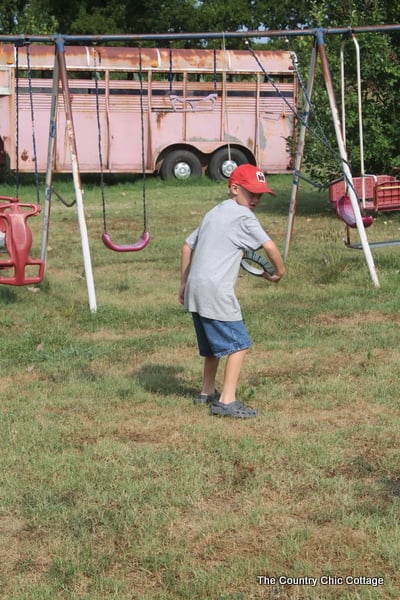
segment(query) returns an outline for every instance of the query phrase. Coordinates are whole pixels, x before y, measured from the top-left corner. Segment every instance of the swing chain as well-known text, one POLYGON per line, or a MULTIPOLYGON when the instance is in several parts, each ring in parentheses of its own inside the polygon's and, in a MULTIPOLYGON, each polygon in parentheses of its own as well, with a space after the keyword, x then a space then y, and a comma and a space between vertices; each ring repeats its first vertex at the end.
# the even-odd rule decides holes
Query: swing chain
POLYGON ((37 154, 36 141, 35 122, 33 100, 33 94, 32 75, 30 55, 30 45, 26 44, 27 65, 28 73, 29 96, 31 117, 32 135, 33 158, 34 162, 34 176, 36 193, 37 205, 40 201, 39 190, 39 182, 38 167, 37 154))
MULTIPOLYGON (((246 41, 246 44, 251 54, 252 54, 267 80, 272 86, 279 96, 287 106, 297 120, 325 147, 339 163, 341 159, 339 154, 328 141, 321 123, 314 111, 313 112, 314 118, 318 127, 319 133, 313 128, 309 124, 301 114, 292 106, 281 92, 273 79, 267 72, 248 41, 246 41)), ((290 51, 291 58, 294 70, 298 79, 301 89, 308 106, 312 109, 313 107, 305 86, 299 71, 297 55, 294 52, 290 51)), ((318 188, 321 185, 307 180, 318 188)), ((301 176, 297 171, 294 175, 301 176)))
MULTIPOLYGON (((310 110, 312 113, 320 135, 311 128, 307 122, 307 127, 310 132, 328 149, 335 158, 340 158, 337 152, 330 143, 327 137, 323 126, 314 108, 314 106, 308 93, 301 74, 300 71, 298 58, 295 52, 291 51, 290 50, 290 54, 294 71, 298 80, 301 90, 310 110)), ((300 120, 302 124, 305 124, 304 120, 300 115, 300 120)))
POLYGON ((100 173, 100 186, 102 203, 103 221, 103 227, 105 234, 107 231, 106 206, 105 200, 104 181, 104 170, 103 166, 102 145, 101 126, 100 119, 99 96, 99 88, 98 79, 97 64, 96 55, 97 51, 94 47, 93 56, 94 71, 95 91, 96 119, 97 123, 98 139, 98 153, 100 173))
POLYGON ((20 83, 19 73, 20 69, 19 58, 19 48, 26 47, 27 72, 29 95, 29 100, 32 134, 32 144, 34 167, 34 179, 37 205, 40 203, 39 186, 39 180, 37 154, 35 123, 33 97, 32 72, 30 56, 30 41, 25 39, 15 42, 16 56, 16 78, 15 82, 16 88, 16 169, 15 177, 16 191, 17 199, 19 195, 20 180, 19 157, 20 125, 20 83))
POLYGON ((108 248, 118 252, 129 252, 141 250, 149 243, 150 236, 147 230, 146 195, 145 184, 145 163, 144 140, 144 118, 143 97, 144 93, 143 88, 143 75, 141 51, 139 47, 139 63, 140 101, 141 123, 142 153, 143 194, 143 230, 142 235, 137 243, 126 245, 118 245, 113 242, 107 232, 106 202, 105 197, 105 193, 104 170, 102 152, 101 122, 100 118, 99 91, 96 51, 95 50, 93 59, 94 67, 95 91, 96 113, 98 133, 98 151, 100 171, 100 183, 102 203, 103 219, 103 241, 108 248))
POLYGON ((16 198, 20 197, 19 196, 20 179, 19 176, 19 133, 20 129, 19 120, 19 107, 20 103, 19 96, 20 92, 19 87, 19 49, 21 42, 15 44, 16 52, 16 78, 15 82, 16 90, 16 104, 15 127, 15 133, 16 137, 15 150, 16 156, 15 154, 16 165, 15 174, 16 198))

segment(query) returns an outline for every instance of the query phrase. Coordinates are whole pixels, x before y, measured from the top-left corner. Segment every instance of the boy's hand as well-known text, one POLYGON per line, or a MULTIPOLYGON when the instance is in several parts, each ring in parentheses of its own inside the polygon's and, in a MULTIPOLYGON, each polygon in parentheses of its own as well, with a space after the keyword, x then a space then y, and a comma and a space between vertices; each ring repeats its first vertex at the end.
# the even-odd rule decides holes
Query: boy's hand
POLYGON ((185 284, 182 284, 179 291, 178 296, 178 300, 182 305, 184 304, 184 300, 185 284))
POLYGON ((263 277, 269 281, 274 283, 278 283, 280 281, 281 277, 281 276, 275 273, 272 274, 267 271, 263 271, 265 272, 262 274, 263 277))

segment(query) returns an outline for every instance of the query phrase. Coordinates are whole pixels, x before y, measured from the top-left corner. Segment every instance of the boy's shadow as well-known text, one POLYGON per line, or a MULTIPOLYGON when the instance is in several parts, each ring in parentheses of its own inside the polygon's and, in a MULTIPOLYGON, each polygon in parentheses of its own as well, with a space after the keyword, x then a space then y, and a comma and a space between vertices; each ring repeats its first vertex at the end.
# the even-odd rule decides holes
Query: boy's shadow
POLYGON ((164 395, 177 395, 181 396, 194 395, 199 391, 193 387, 189 385, 180 378, 180 374, 184 372, 184 368, 176 366, 155 364, 143 365, 141 369, 135 372, 135 376, 142 387, 148 392, 164 395))

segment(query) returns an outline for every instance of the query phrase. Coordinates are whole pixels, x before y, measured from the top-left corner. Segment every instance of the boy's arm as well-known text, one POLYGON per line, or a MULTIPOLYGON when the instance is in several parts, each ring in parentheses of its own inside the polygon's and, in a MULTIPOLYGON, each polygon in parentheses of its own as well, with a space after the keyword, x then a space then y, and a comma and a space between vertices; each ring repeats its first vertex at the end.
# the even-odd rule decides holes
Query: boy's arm
POLYGON ((268 258, 272 264, 275 272, 272 276, 267 272, 263 272, 263 277, 270 281, 278 283, 285 273, 285 268, 283 260, 279 251, 276 245, 272 240, 268 240, 262 245, 266 253, 268 258))
POLYGON ((191 261, 192 255, 192 248, 186 243, 182 246, 181 255, 181 283, 178 296, 178 300, 182 305, 184 302, 184 294, 187 280, 190 268, 191 261))

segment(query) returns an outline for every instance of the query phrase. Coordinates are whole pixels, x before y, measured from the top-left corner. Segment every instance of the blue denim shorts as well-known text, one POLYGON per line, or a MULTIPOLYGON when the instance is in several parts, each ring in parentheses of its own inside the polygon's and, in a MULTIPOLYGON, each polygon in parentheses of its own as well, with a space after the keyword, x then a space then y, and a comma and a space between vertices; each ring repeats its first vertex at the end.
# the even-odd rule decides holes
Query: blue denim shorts
POLYGON ((202 317, 197 313, 191 313, 196 333, 200 356, 214 356, 219 358, 251 347, 251 341, 248 333, 243 321, 221 321, 202 317))

